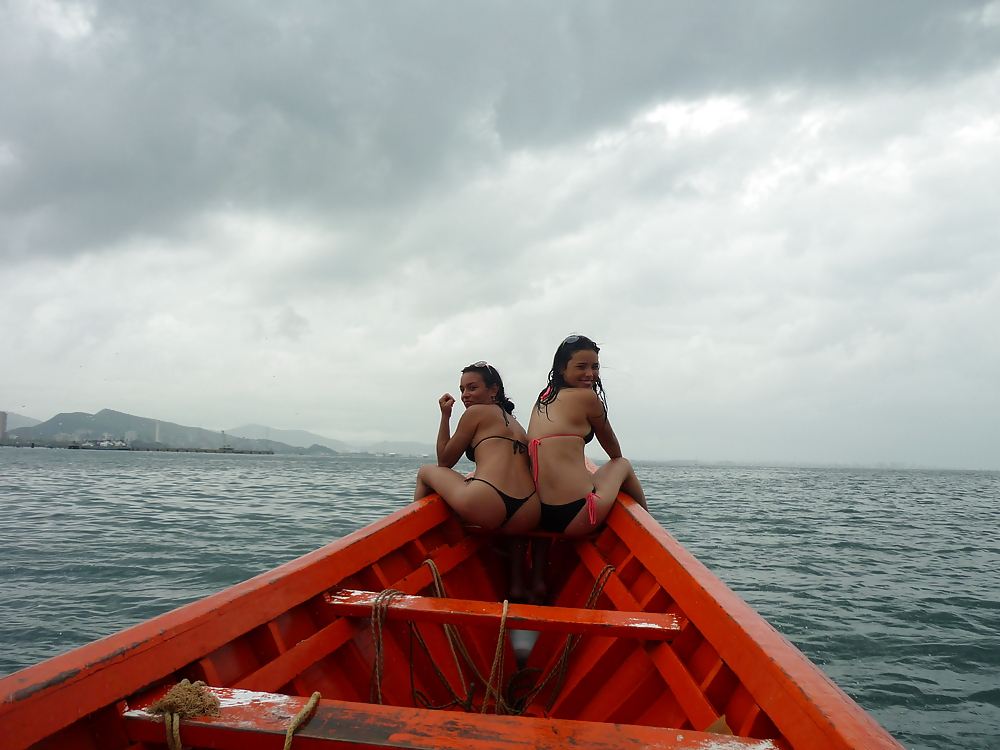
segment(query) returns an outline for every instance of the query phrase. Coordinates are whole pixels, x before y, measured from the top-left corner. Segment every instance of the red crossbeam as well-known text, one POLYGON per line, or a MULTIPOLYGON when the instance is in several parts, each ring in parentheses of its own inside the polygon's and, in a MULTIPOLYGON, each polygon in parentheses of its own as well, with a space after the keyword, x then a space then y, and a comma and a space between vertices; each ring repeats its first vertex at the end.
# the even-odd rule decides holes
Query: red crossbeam
MULTIPOLYGON (((509 604, 506 626, 512 629, 633 638, 647 640, 670 641, 680 632, 681 620, 674 614, 597 610, 515 604, 509 604)), ((394 597, 387 613, 387 619, 457 625, 498 627, 503 608, 503 603, 411 596, 394 597)), ((335 594, 326 594, 326 600, 340 616, 370 617, 376 592, 343 590, 335 594)))
MULTIPOLYGON (((559 750, 570 747, 604 750, 647 747, 663 750, 704 750, 712 746, 730 750, 775 749, 771 741, 729 737, 684 730, 580 721, 524 718, 425 710, 401 707, 321 700, 310 718, 296 732, 293 747, 297 750, 323 750, 327 748, 379 748, 461 750, 559 750)), ((274 750, 280 748, 291 719, 306 705, 307 698, 210 687, 221 700, 221 717, 182 720, 179 733, 185 746, 223 750, 274 750)), ((124 716, 130 741, 152 744, 165 742, 165 724, 146 713, 143 706, 133 706, 124 716)))

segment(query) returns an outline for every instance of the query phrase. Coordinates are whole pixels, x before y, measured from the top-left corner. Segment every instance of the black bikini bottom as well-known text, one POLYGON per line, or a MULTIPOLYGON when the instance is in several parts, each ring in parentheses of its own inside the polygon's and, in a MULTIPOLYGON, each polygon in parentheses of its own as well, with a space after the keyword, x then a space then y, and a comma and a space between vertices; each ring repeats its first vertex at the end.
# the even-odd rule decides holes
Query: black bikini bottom
POLYGON ((583 498, 561 505, 541 504, 541 514, 539 526, 544 530, 551 533, 563 533, 582 508, 586 505, 587 499, 583 498))
POLYGON ((490 482, 474 477, 470 477, 465 481, 479 481, 488 485, 495 491, 504 503, 506 510, 506 515, 504 523, 510 520, 513 516, 535 493, 534 491, 526 497, 520 499, 512 497, 501 491, 490 482))

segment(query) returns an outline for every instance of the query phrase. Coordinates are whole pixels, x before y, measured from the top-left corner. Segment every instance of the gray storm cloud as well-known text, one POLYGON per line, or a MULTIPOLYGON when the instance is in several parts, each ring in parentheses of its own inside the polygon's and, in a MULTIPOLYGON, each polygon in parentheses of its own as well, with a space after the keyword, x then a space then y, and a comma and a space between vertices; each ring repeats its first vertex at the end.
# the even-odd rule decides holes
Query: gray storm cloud
POLYGON ((6 368, 0 383, 28 416, 111 408, 202 426, 256 422, 353 438, 431 439, 436 399, 466 363, 485 358, 499 364, 522 411, 535 396, 557 340, 577 330, 603 341, 614 422, 634 457, 911 463, 998 468, 998 436, 985 417, 1000 408, 1000 356, 990 325, 1000 314, 1000 231, 993 216, 1000 194, 1000 2, 660 3, 456 3, 139 4, 10 0, 0 8, 0 304, 6 368))

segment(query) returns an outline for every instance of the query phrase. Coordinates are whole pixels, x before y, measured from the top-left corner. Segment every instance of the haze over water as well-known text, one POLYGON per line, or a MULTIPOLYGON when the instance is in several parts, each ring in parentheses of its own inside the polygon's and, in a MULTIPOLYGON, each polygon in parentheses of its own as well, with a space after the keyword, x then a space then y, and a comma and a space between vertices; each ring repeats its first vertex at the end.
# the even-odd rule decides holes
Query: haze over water
MULTIPOLYGON (((908 748, 995 748, 1000 734, 1000 554, 996 518, 1000 473, 982 472, 655 466, 638 466, 655 519, 802 650, 908 748)), ((403 506, 411 499, 418 460, 349 456, 330 458, 5 449, 0 451, 0 675, 8 674, 244 580, 323 545, 403 506)))

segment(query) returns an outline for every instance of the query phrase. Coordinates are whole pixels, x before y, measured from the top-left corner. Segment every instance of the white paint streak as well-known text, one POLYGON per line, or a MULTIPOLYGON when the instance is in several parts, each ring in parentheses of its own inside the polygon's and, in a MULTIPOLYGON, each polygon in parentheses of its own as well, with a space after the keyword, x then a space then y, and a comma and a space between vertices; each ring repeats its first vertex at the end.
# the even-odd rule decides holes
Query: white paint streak
POLYGON ((220 701, 220 706, 224 708, 270 704, 287 704, 299 700, 289 696, 277 694, 232 689, 226 694, 215 693, 220 701))

